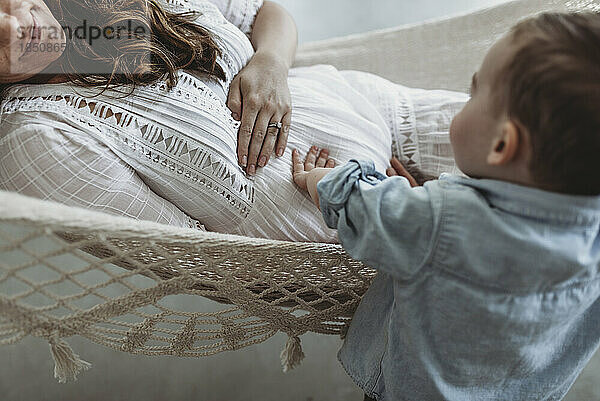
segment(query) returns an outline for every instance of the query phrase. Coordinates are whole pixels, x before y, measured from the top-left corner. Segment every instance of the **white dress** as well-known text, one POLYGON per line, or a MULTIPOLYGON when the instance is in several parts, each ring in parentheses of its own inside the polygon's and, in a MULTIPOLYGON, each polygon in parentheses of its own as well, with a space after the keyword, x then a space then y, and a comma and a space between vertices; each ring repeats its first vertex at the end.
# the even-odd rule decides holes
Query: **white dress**
POLYGON ((449 123, 469 97, 462 93, 407 88, 366 72, 340 71, 329 65, 290 68, 288 81, 292 100, 292 119, 287 149, 281 158, 274 158, 251 179, 237 164, 236 146, 239 123, 232 118, 225 102, 230 82, 252 57, 254 50, 249 39, 253 22, 263 0, 163 0, 165 7, 175 11, 195 9, 203 13, 195 21, 213 31, 224 53, 218 61, 226 73, 226 82, 190 71, 179 71, 179 83, 169 91, 163 82, 138 88, 131 96, 117 100, 115 91, 91 98, 98 90, 73 87, 66 84, 15 85, 0 106, 0 188, 54 201, 167 224, 249 236, 298 241, 336 242, 335 231, 326 227, 319 212, 308 196, 294 185, 291 175, 291 150, 297 147, 303 155, 313 145, 329 148, 331 156, 340 164, 352 158, 372 159, 379 170, 384 171, 393 153, 406 162, 416 163, 425 174, 436 175, 443 172, 456 172, 448 137, 449 123))

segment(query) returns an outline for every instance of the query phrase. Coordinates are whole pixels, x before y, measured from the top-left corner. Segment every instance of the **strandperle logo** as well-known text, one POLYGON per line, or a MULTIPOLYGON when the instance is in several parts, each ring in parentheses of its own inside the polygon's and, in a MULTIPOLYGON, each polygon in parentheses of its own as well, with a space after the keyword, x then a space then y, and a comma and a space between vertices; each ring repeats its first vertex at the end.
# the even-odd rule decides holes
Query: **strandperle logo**
MULTIPOLYGON (((126 24, 117 26, 109 26, 101 27, 96 25, 88 24, 88 20, 83 20, 81 24, 75 27, 67 26, 61 26, 61 29, 54 26, 48 27, 44 26, 32 28, 26 28, 19 26, 17 30, 18 39, 23 39, 31 37, 34 39, 39 39, 45 37, 53 41, 67 37, 69 41, 76 40, 84 40, 92 47, 95 41, 102 40, 141 39, 146 38, 146 27, 138 24, 134 26, 133 20, 128 20, 126 24)), ((60 41, 64 43, 44 43, 30 42, 26 45, 22 44, 22 51, 52 51, 56 45, 61 45, 63 51, 65 46, 64 41, 60 41)), ((55 49, 56 52, 61 49, 55 49)))

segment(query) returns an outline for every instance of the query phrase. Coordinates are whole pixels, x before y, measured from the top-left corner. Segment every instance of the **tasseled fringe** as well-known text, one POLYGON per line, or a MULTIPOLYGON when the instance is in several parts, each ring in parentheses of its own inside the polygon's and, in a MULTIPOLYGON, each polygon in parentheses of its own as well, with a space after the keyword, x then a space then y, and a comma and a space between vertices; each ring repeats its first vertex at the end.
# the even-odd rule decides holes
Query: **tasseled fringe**
POLYGON ((81 360, 77 354, 75 354, 69 345, 55 334, 48 339, 51 349, 51 353, 55 363, 54 377, 58 379, 59 383, 65 383, 69 379, 76 380, 80 371, 89 369, 92 365, 85 361, 81 360))
POLYGON ((289 336, 285 347, 282 351, 280 355, 284 373, 292 369, 296 366, 300 364, 300 362, 305 356, 302 350, 301 344, 300 340, 298 336, 289 336))

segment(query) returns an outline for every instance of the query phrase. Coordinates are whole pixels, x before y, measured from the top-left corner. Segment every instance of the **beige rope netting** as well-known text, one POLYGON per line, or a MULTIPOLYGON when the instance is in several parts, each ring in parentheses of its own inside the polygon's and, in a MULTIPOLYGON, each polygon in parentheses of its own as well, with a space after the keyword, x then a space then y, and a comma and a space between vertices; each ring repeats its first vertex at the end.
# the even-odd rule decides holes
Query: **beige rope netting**
POLYGON ((77 334, 103 345, 130 353, 151 355, 204 356, 261 342, 281 331, 290 337, 281 357, 285 372, 296 365, 303 356, 298 336, 308 331, 325 334, 343 334, 353 312, 376 272, 348 258, 339 245, 274 241, 199 232, 54 204, 12 193, 0 192, 0 312, 0 344, 14 343, 28 335, 45 338, 50 342, 56 365, 55 376, 62 382, 88 366, 75 355, 61 338, 77 334), (178 310, 163 302, 167 297, 181 294, 210 298, 222 309, 208 312, 178 310))
MULTIPOLYGON (((308 331, 343 336, 354 311, 376 272, 347 256, 339 245, 311 243, 294 243, 199 232, 67 206, 0 191, 0 344, 13 344, 27 336, 46 338, 55 362, 55 376, 61 382, 75 378, 78 372, 91 366, 77 356, 62 338, 77 335, 114 349, 136 354, 199 357, 237 349, 264 341, 281 330, 289 337, 281 356, 285 371, 297 365, 303 357, 299 336, 308 331)), ((338 68, 369 71, 409 86, 464 90, 487 49, 497 37, 521 17, 544 10, 599 9, 596 1, 519 0, 474 13, 414 26, 389 29, 307 44, 299 48, 295 66, 326 63, 338 68), (439 62, 430 62, 432 54, 439 62)))

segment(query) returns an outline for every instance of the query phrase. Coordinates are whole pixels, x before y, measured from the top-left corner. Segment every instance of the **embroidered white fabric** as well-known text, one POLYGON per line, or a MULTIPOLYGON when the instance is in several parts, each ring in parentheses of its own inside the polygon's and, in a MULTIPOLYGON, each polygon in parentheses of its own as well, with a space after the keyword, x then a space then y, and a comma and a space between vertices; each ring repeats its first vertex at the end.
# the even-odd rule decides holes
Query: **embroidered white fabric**
POLYGON ((296 188, 291 179, 291 150, 297 147, 303 155, 312 144, 330 149, 331 156, 340 164, 352 158, 372 159, 379 170, 384 171, 393 152, 406 162, 418 165, 425 174, 438 175, 442 172, 456 172, 447 133, 453 116, 469 97, 457 92, 411 89, 365 72, 338 69, 324 64, 290 69, 288 81, 292 98, 292 121, 287 150, 282 158, 274 158, 251 180, 238 165, 235 153, 239 123, 232 119, 225 103, 230 81, 251 58, 254 50, 248 36, 262 0, 215 0, 211 3, 203 0, 164 0, 167 7, 174 10, 196 9, 203 13, 196 21, 214 32, 225 52, 220 61, 228 79, 225 83, 190 71, 179 71, 179 83, 169 91, 163 82, 139 88, 125 99, 116 99, 113 92, 91 98, 98 91, 61 85, 14 86, 0 108, 0 188, 50 200, 176 225, 201 227, 199 221, 209 230, 255 237, 301 241, 336 242, 335 231, 328 229, 307 195, 296 188))

